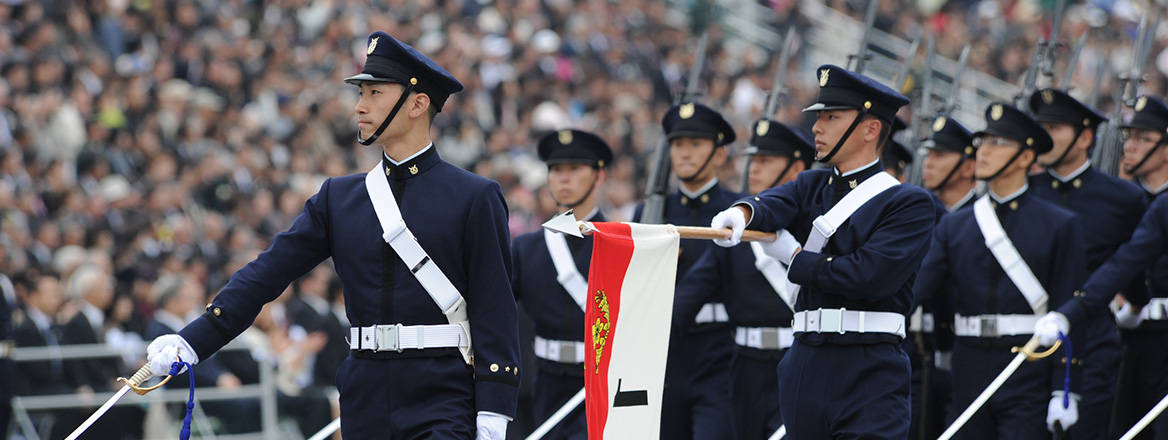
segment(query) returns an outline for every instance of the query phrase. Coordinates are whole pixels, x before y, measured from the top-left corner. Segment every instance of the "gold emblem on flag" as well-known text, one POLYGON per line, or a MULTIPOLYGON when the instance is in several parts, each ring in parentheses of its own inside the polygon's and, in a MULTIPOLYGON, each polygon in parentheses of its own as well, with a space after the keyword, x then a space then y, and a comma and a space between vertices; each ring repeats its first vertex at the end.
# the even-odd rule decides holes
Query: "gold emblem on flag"
POLYGON ((592 325, 592 337, 595 354, 595 363, 594 374, 598 374, 601 359, 608 340, 610 335, 610 313, 608 300, 603 290, 597 290, 593 298, 600 315, 596 319, 592 325))
POLYGON ((687 119, 693 116, 695 112, 695 107, 694 103, 686 103, 688 104, 681 105, 678 111, 678 115, 683 119, 687 119))
POLYGON ((1147 103, 1147 98, 1146 96, 1142 96, 1137 99, 1134 109, 1135 108, 1136 111, 1142 111, 1145 107, 1147 103))
POLYGON ((819 82, 820 87, 825 87, 827 84, 829 76, 829 69, 824 69, 820 71, 819 82))
POLYGON ((934 132, 940 132, 945 126, 948 119, 944 116, 939 116, 934 122, 932 127, 934 132))
POLYGON ((371 55, 375 50, 378 43, 379 37, 374 37, 370 42, 367 48, 367 55, 371 55))
POLYGON ((756 127, 756 134, 759 136, 765 136, 769 129, 769 121, 765 120, 760 120, 756 127))
POLYGON ((994 104, 991 108, 990 116, 992 120, 996 121, 1000 119, 1003 115, 1004 109, 1001 104, 994 104))
POLYGON ((567 145, 572 143, 573 138, 571 130, 561 130, 558 134, 558 138, 559 142, 563 145, 567 145))

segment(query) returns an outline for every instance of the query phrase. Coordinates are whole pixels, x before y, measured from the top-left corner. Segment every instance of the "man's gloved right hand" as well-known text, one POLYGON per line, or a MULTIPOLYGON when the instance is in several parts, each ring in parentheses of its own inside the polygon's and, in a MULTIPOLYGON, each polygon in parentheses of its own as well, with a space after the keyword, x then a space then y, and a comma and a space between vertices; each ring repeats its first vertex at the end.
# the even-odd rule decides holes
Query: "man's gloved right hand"
MULTIPOLYGON (((164 376, 169 374, 172 364, 180 359, 184 362, 194 365, 199 362, 198 357, 187 341, 177 334, 170 334, 157 337, 147 346, 147 362, 150 366, 151 374, 155 376, 164 376)), ((179 373, 186 371, 185 366, 179 373)))
POLYGON ((718 229, 732 229, 731 237, 727 239, 714 239, 713 242, 719 246, 726 247, 732 247, 739 244, 746 225, 746 220, 743 211, 735 206, 733 206, 713 216, 711 223, 711 228, 718 229))
POLYGON ((1143 316, 1141 315, 1140 311, 1135 310, 1129 302, 1126 302, 1115 311, 1115 320, 1117 327, 1125 329, 1133 329, 1138 327, 1142 321, 1143 316))

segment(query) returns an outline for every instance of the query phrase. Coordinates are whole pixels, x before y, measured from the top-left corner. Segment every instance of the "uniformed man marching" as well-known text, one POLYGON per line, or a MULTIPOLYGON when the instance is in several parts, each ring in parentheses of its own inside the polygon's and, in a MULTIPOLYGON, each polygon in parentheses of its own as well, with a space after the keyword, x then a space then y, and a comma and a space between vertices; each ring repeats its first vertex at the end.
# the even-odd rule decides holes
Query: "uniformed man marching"
POLYGON ((378 146, 383 154, 380 162, 371 172, 327 179, 289 230, 276 235, 270 248, 234 275, 201 316, 174 335, 159 336, 147 349, 154 374, 164 374, 177 356, 193 364, 206 359, 250 325, 263 305, 277 297, 288 284, 331 256, 344 288, 351 353, 338 370, 342 435, 348 439, 400 438, 503 439, 508 421, 514 416, 519 375, 516 309, 509 280, 510 264, 506 207, 499 185, 442 161, 428 134, 431 122, 449 95, 463 89, 458 80, 417 50, 380 31, 369 36, 363 72, 344 81, 357 86, 360 96, 355 108, 360 144, 378 146))
MULTIPOLYGON (((522 234, 514 240, 512 251, 514 267, 512 286, 521 305, 534 322, 535 330, 533 345, 537 368, 534 381, 532 415, 537 425, 544 422, 584 386, 584 309, 587 299, 588 272, 592 249, 592 237, 579 238, 545 230, 522 234)), ((605 167, 612 162, 613 155, 607 144, 595 134, 577 130, 565 129, 543 136, 538 143, 538 155, 548 166, 547 187, 552 197, 561 208, 574 210, 576 219, 582 221, 605 221, 597 206, 598 190, 605 180, 605 167)), ((585 412, 582 406, 570 414, 545 435, 543 439, 585 439, 587 434, 585 412)))
MULTIPOLYGON (((1168 359, 1163 348, 1168 341, 1168 240, 1168 204, 1165 197, 1158 196, 1168 184, 1168 150, 1162 147, 1168 140, 1168 106, 1158 99, 1150 96, 1137 97, 1132 118, 1122 125, 1124 140, 1124 168, 1144 188, 1144 196, 1152 202, 1128 242, 1119 247, 1104 264, 1094 271, 1073 303, 1059 309, 1068 317, 1073 331, 1075 324, 1106 312, 1108 303, 1121 292, 1126 299, 1115 313, 1115 323, 1122 331, 1123 355, 1114 402, 1116 419, 1112 421, 1110 438, 1117 438, 1137 421, 1168 392, 1164 372, 1168 370, 1168 359)), ((1144 432, 1149 438, 1168 439, 1168 417, 1161 416, 1144 432)))
POLYGON ((901 346, 912 299, 911 282, 926 252, 936 213, 930 197, 922 188, 901 184, 880 167, 880 147, 886 143, 895 114, 909 99, 871 79, 836 66, 824 65, 815 70, 820 86, 817 103, 804 110, 819 114, 813 129, 817 159, 834 168, 804 172, 795 181, 742 200, 713 218, 711 227, 732 229, 732 238, 715 242, 722 246, 735 246, 746 227, 771 232, 802 221, 815 221, 806 244, 793 252, 788 280, 799 284, 793 324, 795 341, 779 365, 779 392, 782 417, 791 438, 808 439, 837 438, 862 435, 866 438, 906 439, 909 427, 909 361, 901 346))
MULTIPOLYGON (((766 254, 773 246, 781 249, 783 243, 744 243, 732 248, 711 248, 693 265, 678 285, 675 297, 674 323, 689 323, 709 297, 718 296, 724 299, 730 322, 734 327, 734 351, 730 366, 730 395, 732 403, 734 431, 738 439, 767 438, 782 425, 779 409, 777 365, 793 341, 792 319, 794 303, 787 287, 787 265, 766 254)), ((747 154, 753 155, 749 168, 749 191, 754 194, 795 180, 799 173, 810 168, 815 151, 805 136, 776 121, 764 119, 756 121, 747 154)), ((785 236, 787 240, 805 239, 811 226, 805 222, 790 229, 796 232, 785 236)))
MULTIPOLYGON (((1030 96, 1029 107, 1036 120, 1046 129, 1053 142, 1053 148, 1037 160, 1047 171, 1031 177, 1030 183, 1036 196, 1070 210, 1076 215, 1085 234, 1086 267, 1088 274, 1106 261, 1116 249, 1130 237, 1146 207, 1145 199, 1136 185, 1108 175, 1094 168, 1088 158, 1096 137, 1097 128, 1106 118, 1064 92, 1053 89, 1043 89, 1030 96)), ((1077 317, 1069 322, 1076 333, 1081 333, 1086 345, 1075 349, 1074 357, 1083 361, 1082 399, 1079 403, 1079 420, 1069 431, 1072 438, 1106 438, 1121 351, 1119 336, 1112 317, 1103 313, 1095 313, 1091 318, 1077 317)), ((1142 283, 1133 283, 1127 291, 1143 288, 1142 283)))
MULTIPOLYGON (((910 439, 934 440, 944 431, 946 412, 951 402, 952 378, 953 318, 951 314, 937 315, 931 303, 921 303, 910 318, 909 332, 905 349, 912 363, 912 401, 913 415, 910 439)), ((931 123, 929 136, 921 142, 928 152, 923 161, 922 174, 924 187, 931 191, 942 215, 969 207, 976 195, 974 172, 974 149, 971 133, 957 121, 940 115, 931 123)))
MULTIPOLYGON (((671 439, 722 439, 731 429, 728 386, 728 367, 733 343, 725 306, 720 295, 709 298, 686 329, 671 336, 663 398, 661 437, 671 439)), ((707 224, 718 211, 730 205, 739 195, 720 186, 716 174, 725 163, 727 155, 725 146, 735 140, 735 134, 732 128, 718 112, 700 103, 689 102, 671 107, 662 118, 662 127, 669 141, 671 168, 681 182, 677 192, 666 198, 663 222, 676 225, 699 226, 707 224)), ((713 246, 706 240, 683 240, 676 272, 679 280, 703 253, 713 246)), ((638 205, 633 220, 640 221, 643 205, 638 205)))
MULTIPOLYGON (((974 134, 977 178, 987 182, 988 192, 971 207, 947 215, 934 231, 932 245, 921 269, 915 290, 919 300, 932 299, 937 313, 954 313, 956 340, 952 358, 954 382, 953 406, 958 412, 968 406, 1014 357, 1010 347, 1023 345, 1030 339, 1040 315, 1069 301, 1078 281, 1083 279, 1083 237, 1074 214, 1033 195, 1027 184, 1027 172, 1036 157, 1050 151, 1053 145, 1045 130, 1025 114, 1008 104, 994 103, 986 109, 986 128, 974 134)), ((1057 423, 1065 430, 1075 423, 1076 396, 1068 398, 1069 407, 1063 407, 1065 366, 1046 359, 1022 365, 958 433, 959 438, 1035 439, 1048 437, 1047 430, 1057 423)))

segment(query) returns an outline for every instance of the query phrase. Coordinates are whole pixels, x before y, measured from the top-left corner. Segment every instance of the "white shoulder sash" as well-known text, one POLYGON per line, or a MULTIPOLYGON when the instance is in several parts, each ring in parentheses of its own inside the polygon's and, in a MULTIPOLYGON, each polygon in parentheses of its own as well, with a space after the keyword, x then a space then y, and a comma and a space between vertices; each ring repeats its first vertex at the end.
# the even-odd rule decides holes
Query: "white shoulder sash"
POLYGON ((990 203, 989 196, 985 195, 975 202, 973 207, 976 222, 985 240, 985 244, 1006 274, 1026 299, 1036 314, 1042 315, 1047 312, 1048 296, 1043 287, 1019 253, 1005 232, 990 203))

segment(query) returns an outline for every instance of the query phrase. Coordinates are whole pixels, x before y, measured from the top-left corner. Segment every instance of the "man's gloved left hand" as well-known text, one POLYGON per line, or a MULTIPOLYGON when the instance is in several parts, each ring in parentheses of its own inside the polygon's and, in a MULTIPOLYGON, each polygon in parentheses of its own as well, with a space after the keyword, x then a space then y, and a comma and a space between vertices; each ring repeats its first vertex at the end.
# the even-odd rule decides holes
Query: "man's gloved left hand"
POLYGON ((1053 392, 1048 407, 1048 411, 1046 420, 1049 431, 1054 432, 1054 423, 1059 423, 1063 430, 1067 430, 1076 423, 1078 418, 1077 403, 1079 396, 1071 392, 1068 406, 1064 408, 1063 403, 1063 391, 1059 390, 1053 392))
POLYGON ((777 239, 772 242, 761 242, 764 253, 788 266, 790 265, 793 260, 794 255, 801 249, 801 245, 786 229, 777 231, 777 239))
POLYGON ((476 425, 476 440, 505 440, 507 430, 508 418, 500 414, 482 411, 477 414, 476 425))
POLYGON ((1038 338, 1041 346, 1048 347, 1053 345, 1058 339, 1060 332, 1064 335, 1069 334, 1069 322, 1065 316, 1058 312, 1049 312, 1036 322, 1034 331, 1034 335, 1038 338))

